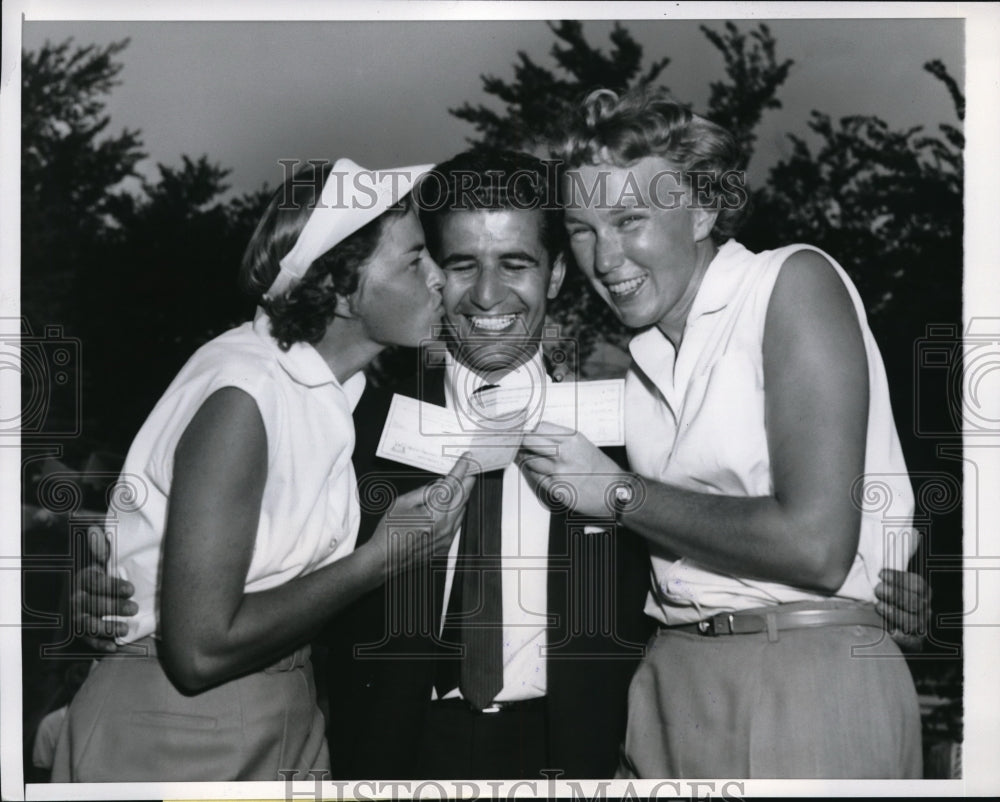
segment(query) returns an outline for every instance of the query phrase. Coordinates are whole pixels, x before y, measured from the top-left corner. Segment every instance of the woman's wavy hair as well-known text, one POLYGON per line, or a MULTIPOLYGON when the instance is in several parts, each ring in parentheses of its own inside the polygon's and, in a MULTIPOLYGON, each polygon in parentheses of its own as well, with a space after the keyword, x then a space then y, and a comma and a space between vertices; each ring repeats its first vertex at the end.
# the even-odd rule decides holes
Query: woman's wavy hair
POLYGON ((411 211, 409 197, 374 219, 313 261, 301 280, 282 296, 272 299, 263 298, 280 269, 280 261, 293 247, 322 193, 324 183, 332 168, 332 164, 313 161, 298 171, 280 186, 271 197, 243 255, 239 279, 241 289, 255 299, 270 317, 272 335, 284 351, 297 342, 319 343, 335 316, 338 296, 348 296, 356 290, 360 268, 375 250, 388 220, 411 211))
POLYGON ((711 236, 717 243, 724 242, 736 234, 749 212, 749 196, 744 180, 745 156, 732 135, 725 129, 672 100, 666 91, 641 87, 620 94, 608 89, 599 89, 590 93, 577 108, 571 111, 563 126, 564 136, 553 146, 554 156, 561 161, 563 169, 609 161, 619 167, 625 167, 645 157, 656 156, 664 158, 680 171, 686 183, 691 186, 690 176, 697 173, 699 196, 719 211, 711 236))

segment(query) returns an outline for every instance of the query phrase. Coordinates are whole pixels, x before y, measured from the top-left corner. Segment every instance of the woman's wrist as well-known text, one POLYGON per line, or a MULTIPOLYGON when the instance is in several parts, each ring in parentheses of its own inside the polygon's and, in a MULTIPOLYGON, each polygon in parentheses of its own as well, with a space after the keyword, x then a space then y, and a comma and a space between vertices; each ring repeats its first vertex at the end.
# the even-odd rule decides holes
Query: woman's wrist
POLYGON ((608 500, 611 505, 615 524, 619 526, 626 527, 625 517, 634 512, 642 505, 645 499, 645 489, 643 481, 638 475, 628 472, 622 472, 609 487, 608 500))
POLYGON ((389 575, 389 568, 385 545, 385 539, 377 530, 368 541, 355 549, 351 556, 355 562, 354 566, 366 590, 371 590, 378 587, 386 581, 389 575))

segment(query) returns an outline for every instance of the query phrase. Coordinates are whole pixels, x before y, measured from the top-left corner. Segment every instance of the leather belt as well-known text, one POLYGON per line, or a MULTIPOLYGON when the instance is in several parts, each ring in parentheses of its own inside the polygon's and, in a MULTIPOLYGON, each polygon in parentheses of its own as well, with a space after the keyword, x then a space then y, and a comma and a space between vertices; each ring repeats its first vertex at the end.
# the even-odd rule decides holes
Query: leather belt
POLYGON ((882 629, 884 625, 883 619, 871 607, 811 609, 781 611, 777 606, 774 611, 762 610, 721 613, 695 623, 665 627, 669 631, 690 632, 707 636, 751 634, 766 632, 772 638, 778 631, 785 630, 837 626, 864 626, 882 629))
POLYGON ((530 699, 505 702, 494 702, 488 707, 482 710, 478 710, 462 697, 451 697, 433 701, 432 705, 438 708, 455 709, 460 709, 476 715, 487 715, 519 712, 523 713, 534 712, 542 712, 545 708, 545 696, 530 699))

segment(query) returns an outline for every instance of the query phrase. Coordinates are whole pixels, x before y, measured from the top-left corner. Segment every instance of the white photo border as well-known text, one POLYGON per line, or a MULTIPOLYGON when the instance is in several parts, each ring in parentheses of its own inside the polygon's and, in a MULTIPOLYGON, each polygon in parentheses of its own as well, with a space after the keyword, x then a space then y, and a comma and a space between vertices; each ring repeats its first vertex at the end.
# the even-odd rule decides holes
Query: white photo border
MULTIPOLYGON (((1000 92, 1000 7, 994 4, 956 3, 722 3, 420 2, 303 2, 283 4, 253 0, 222 2, 207 0, 135 3, 115 0, 76 2, 8 2, 3 4, 2 117, 0 193, 0 319, 19 318, 19 210, 20 108, 21 21, 83 20, 415 20, 638 19, 653 18, 750 20, 788 18, 961 18, 966 20, 966 135, 964 323, 976 318, 1000 319, 1000 286, 994 266, 1000 247, 997 194, 1000 183, 1000 92)), ((290 789, 282 783, 187 783, 59 785, 24 785, 21 761, 20 538, 20 459, 17 447, 0 447, 0 717, 0 773, 3 799, 262 799, 313 798, 314 785, 298 782, 290 789)), ((739 796, 838 795, 949 796, 988 795, 1000 792, 1000 771, 996 757, 1000 739, 1000 704, 994 670, 1000 663, 1000 633, 992 627, 970 627, 965 630, 965 733, 963 780, 898 782, 742 781, 728 792, 739 796)), ((983 576, 1000 568, 996 539, 1000 497, 982 493, 978 499, 966 499, 964 524, 966 555, 975 555, 983 576), (994 548, 985 555, 979 554, 972 540, 978 536, 994 548)), ((514 799, 552 793, 554 786, 542 783, 465 783, 464 795, 494 796, 514 793, 514 799)), ((0 419, 7 420, 20 409, 20 383, 9 371, 0 371, 0 419)), ((326 782, 321 788, 325 798, 376 797, 380 787, 326 782)), ((681 782, 657 792, 668 796, 723 794, 722 780, 716 785, 681 782)), ((980 583, 978 603, 1000 608, 1000 590, 980 583)), ((1000 435, 989 440, 990 476, 998 476, 1000 435)), ((1000 410, 1000 386, 986 386, 988 410, 1000 410)), ((607 795, 619 796, 628 790, 622 780, 604 786, 607 795)), ((645 798, 658 783, 635 782, 632 789, 645 798)), ((554 787, 556 795, 570 797, 577 791, 561 780, 554 787)), ((585 782, 576 785, 592 798, 601 785, 585 782)), ((966 582, 966 610, 972 602, 966 582)), ((426 798, 439 798, 431 787, 426 798)))

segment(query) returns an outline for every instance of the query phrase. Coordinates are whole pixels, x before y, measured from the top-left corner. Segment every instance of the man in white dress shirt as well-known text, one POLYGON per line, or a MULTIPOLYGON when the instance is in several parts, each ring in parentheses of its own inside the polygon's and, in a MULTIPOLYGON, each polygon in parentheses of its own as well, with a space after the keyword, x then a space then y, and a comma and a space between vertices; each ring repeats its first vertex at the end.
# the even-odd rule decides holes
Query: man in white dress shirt
MULTIPOLYGON (((330 666, 331 732, 334 772, 356 777, 487 778, 541 778, 547 768, 569 777, 611 777, 623 731, 627 685, 648 630, 641 613, 647 559, 641 543, 628 533, 590 526, 549 509, 531 490, 513 463, 493 480, 503 486, 498 505, 482 521, 499 517, 499 618, 480 625, 485 638, 493 631, 501 670, 481 669, 478 692, 469 683, 465 661, 477 662, 477 646, 463 641, 460 620, 488 606, 488 570, 478 571, 490 548, 477 545, 472 569, 458 570, 468 519, 446 559, 420 579, 402 579, 341 617, 330 666), (421 624, 406 631, 391 612, 402 611, 421 624)), ((562 213, 557 204, 553 171, 530 155, 480 149, 462 154, 438 167, 425 183, 423 220, 430 252, 446 274, 444 296, 447 351, 443 369, 422 367, 411 396, 459 410, 475 405, 474 393, 484 387, 523 388, 540 398, 548 381, 541 348, 548 301, 555 297, 564 277, 562 213)), ((427 476, 387 462, 364 463, 364 454, 374 452, 388 400, 372 393, 358 405, 355 461, 363 500, 367 483, 391 477, 399 492, 427 480, 427 476)), ((371 508, 358 536, 362 541, 385 507, 371 508)))

